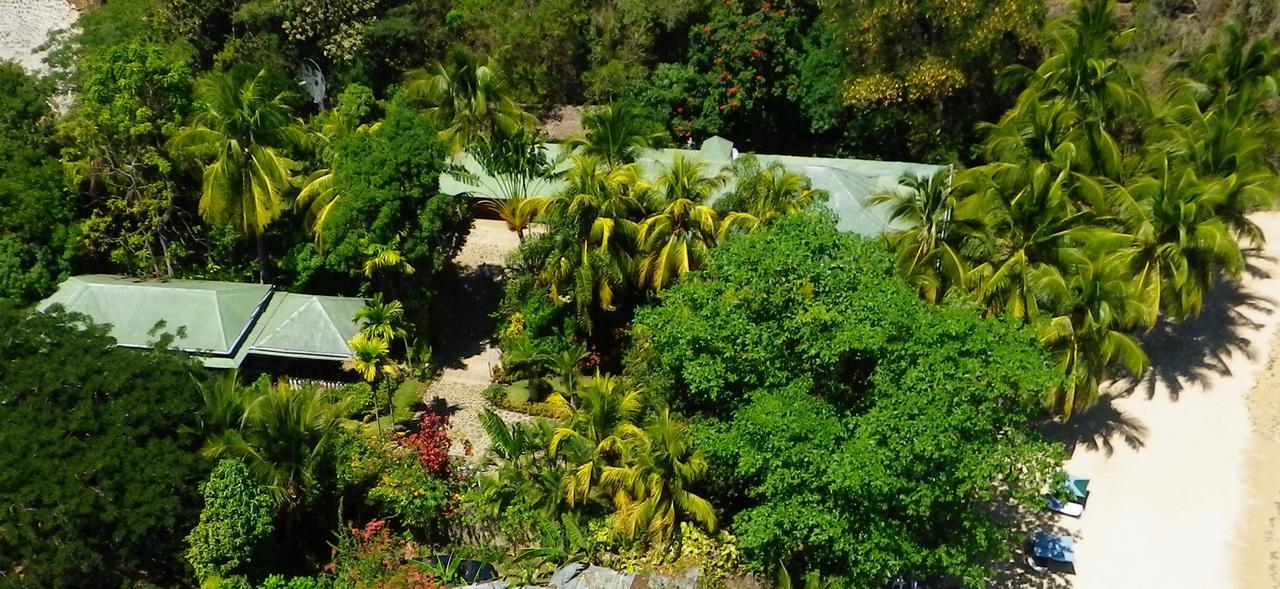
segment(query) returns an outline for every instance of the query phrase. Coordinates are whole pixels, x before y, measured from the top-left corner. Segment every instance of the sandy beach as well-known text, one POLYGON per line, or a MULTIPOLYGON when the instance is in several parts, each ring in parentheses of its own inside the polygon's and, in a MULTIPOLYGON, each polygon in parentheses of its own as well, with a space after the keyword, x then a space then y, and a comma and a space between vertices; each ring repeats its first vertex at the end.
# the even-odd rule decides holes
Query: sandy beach
POLYGON ((50 32, 69 28, 74 23, 79 13, 65 0, 0 0, 0 61, 7 60, 16 61, 29 71, 42 73, 45 69, 43 62, 45 53, 34 53, 35 49, 45 43, 50 32))
POLYGON ((1280 302, 1280 212, 1254 215, 1269 242, 1249 256, 1249 271, 1240 284, 1222 284, 1213 291, 1201 317, 1178 326, 1160 326, 1145 338, 1153 369, 1139 382, 1116 383, 1093 410, 1069 422, 1058 435, 1078 441, 1067 467, 1072 474, 1092 479, 1087 510, 1079 520, 1057 515, 1045 523, 1076 538, 1076 574, 1039 579, 1034 585, 1083 589, 1277 587, 1275 560, 1280 553, 1275 530, 1280 517, 1280 397, 1280 363, 1273 360, 1280 302))

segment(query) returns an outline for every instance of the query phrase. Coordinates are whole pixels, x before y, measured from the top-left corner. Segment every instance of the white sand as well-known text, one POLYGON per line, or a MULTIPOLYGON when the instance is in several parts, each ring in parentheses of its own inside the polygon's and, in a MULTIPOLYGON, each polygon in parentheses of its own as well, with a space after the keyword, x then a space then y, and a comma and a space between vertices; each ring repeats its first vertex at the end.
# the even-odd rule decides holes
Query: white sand
POLYGON ((1154 335, 1148 349, 1155 370, 1132 391, 1116 390, 1116 396, 1070 427, 1102 433, 1079 445, 1068 465, 1069 472, 1092 479, 1087 510, 1079 521, 1060 516, 1054 520, 1076 538, 1076 574, 1062 579, 1077 589, 1272 587, 1266 574, 1238 572, 1237 555, 1246 552, 1243 530, 1245 510, 1280 497, 1276 490, 1266 494, 1248 473, 1246 455, 1252 435, 1247 399, 1269 358, 1280 314, 1275 312, 1280 293, 1280 213, 1265 213, 1252 217, 1267 234, 1268 244, 1250 260, 1254 270, 1237 286, 1217 289, 1203 316, 1164 335, 1154 335), (1138 444, 1126 443, 1124 432, 1138 444))
POLYGON ((45 53, 36 53, 35 49, 44 43, 51 32, 69 28, 76 20, 78 13, 66 0, 0 0, 0 61, 11 60, 16 61, 31 72, 42 72, 46 69, 43 63, 45 53))

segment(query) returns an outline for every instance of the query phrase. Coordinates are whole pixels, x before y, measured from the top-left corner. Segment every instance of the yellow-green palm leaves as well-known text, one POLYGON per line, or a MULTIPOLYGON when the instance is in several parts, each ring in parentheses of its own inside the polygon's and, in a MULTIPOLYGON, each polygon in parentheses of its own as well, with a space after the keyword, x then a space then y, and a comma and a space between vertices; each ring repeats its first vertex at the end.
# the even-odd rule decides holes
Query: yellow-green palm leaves
POLYGON ((733 179, 733 189, 721 199, 733 203, 734 210, 725 215, 719 231, 721 240, 733 231, 750 232, 768 224, 781 215, 799 213, 827 196, 824 191, 813 189, 810 180, 804 175, 789 171, 780 163, 775 161, 762 168, 756 156, 749 154, 738 158, 727 168, 733 179))
POLYGON ((707 460, 693 449, 688 426, 676 417, 664 405, 647 423, 641 436, 633 441, 629 449, 633 457, 626 468, 608 471, 603 483, 613 489, 613 499, 616 510, 608 522, 614 532, 628 539, 646 538, 649 546, 667 546, 682 521, 692 521, 705 529, 714 531, 717 521, 713 506, 705 499, 689 489, 706 476, 708 468, 707 460))
POLYGON ((390 358, 390 345, 387 340, 367 336, 363 333, 359 333, 347 343, 352 353, 352 357, 342 363, 344 368, 356 373, 367 382, 374 383, 384 378, 394 378, 400 374, 400 366, 390 358))
POLYGON ((647 252, 638 265, 638 282, 656 291, 661 290, 685 273, 705 268, 709 258, 709 250, 716 245, 719 226, 719 216, 713 208, 705 203, 725 182, 723 175, 707 175, 702 164, 677 156, 659 180, 656 187, 656 199, 663 205, 660 210, 640 223, 638 230, 638 240, 642 251, 647 252))
POLYGON ((444 60, 428 68, 410 71, 405 76, 404 91, 409 98, 426 105, 425 112, 441 127, 440 136, 452 153, 462 152, 470 144, 491 137, 495 132, 513 133, 519 129, 532 127, 536 121, 533 116, 523 110, 510 95, 499 65, 491 57, 477 55, 462 47, 456 47, 449 51, 444 60))
POLYGON ((228 224, 245 236, 258 238, 260 277, 265 283, 267 276, 267 261, 262 237, 268 226, 280 216, 284 207, 284 195, 289 188, 295 163, 283 155, 280 149, 298 140, 298 131, 290 114, 284 93, 269 96, 266 73, 264 69, 251 77, 235 73, 213 73, 197 82, 195 94, 203 109, 193 118, 192 122, 172 139, 170 146, 175 152, 192 157, 203 164, 201 197, 198 206, 199 215, 207 222, 213 224, 228 224))
POLYGON ((566 417, 551 438, 548 449, 552 458, 568 452, 576 466, 565 475, 562 483, 567 503, 572 506, 587 500, 597 488, 602 479, 618 469, 621 457, 625 455, 627 445, 644 433, 634 422, 642 408, 640 391, 621 378, 597 373, 588 384, 575 392, 570 399, 554 392, 548 399, 548 404, 566 417))
POLYGON ((968 267, 956 245, 963 236, 955 216, 957 201, 951 189, 951 173, 948 169, 926 178, 909 174, 903 176, 897 188, 871 196, 869 204, 888 206, 891 223, 905 226, 888 234, 888 239, 897 252, 898 272, 930 302, 938 302, 950 287, 962 285, 968 267))

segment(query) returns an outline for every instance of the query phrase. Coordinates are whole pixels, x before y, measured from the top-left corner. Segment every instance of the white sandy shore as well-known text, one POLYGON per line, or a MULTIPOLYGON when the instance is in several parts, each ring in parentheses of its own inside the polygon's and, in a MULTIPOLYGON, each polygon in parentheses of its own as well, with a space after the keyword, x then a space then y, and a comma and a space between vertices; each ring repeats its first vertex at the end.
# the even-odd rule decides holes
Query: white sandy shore
POLYGON ((1087 509, 1080 520, 1062 517, 1052 520, 1076 538, 1076 574, 1058 580, 1076 589, 1273 587, 1269 571, 1269 551, 1260 545, 1270 535, 1253 521, 1253 533, 1245 534, 1247 519, 1275 519, 1276 477, 1259 478, 1248 471, 1253 461, 1245 460, 1253 443, 1248 398, 1269 362, 1273 336, 1280 321, 1280 212, 1254 215, 1269 242, 1250 259, 1251 271, 1240 284, 1217 288, 1200 319, 1148 336, 1153 372, 1135 386, 1119 387, 1094 410, 1068 424, 1083 439, 1068 465, 1069 472, 1092 479, 1087 509), (1259 555, 1241 564, 1240 554, 1259 555))
POLYGON ((43 63, 44 53, 35 53, 35 49, 44 44, 50 32, 69 28, 76 20, 78 13, 66 0, 0 0, 0 61, 11 60, 16 61, 29 71, 36 72, 43 72, 45 68, 43 63))

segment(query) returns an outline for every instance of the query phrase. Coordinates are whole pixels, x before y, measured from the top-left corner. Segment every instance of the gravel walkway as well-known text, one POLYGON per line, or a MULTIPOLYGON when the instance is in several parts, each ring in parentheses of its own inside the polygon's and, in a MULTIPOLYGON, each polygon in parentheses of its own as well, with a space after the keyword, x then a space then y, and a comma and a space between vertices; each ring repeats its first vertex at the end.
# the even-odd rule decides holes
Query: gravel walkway
MULTIPOLYGON (((442 326, 446 341, 436 353, 436 360, 444 366, 440 375, 426 390, 424 397, 428 403, 443 402, 451 413, 453 442, 452 454, 463 456, 471 448, 470 458, 477 461, 491 445, 478 420, 487 404, 482 393, 490 385, 491 368, 500 362, 500 352, 491 340, 495 325, 489 315, 495 310, 502 293, 501 272, 506 256, 519 245, 519 240, 501 221, 477 219, 471 231, 464 248, 454 260, 462 275, 456 290, 446 295, 446 304, 457 310, 449 315, 442 326)), ((508 423, 527 420, 530 416, 503 410, 495 410, 508 423)))

